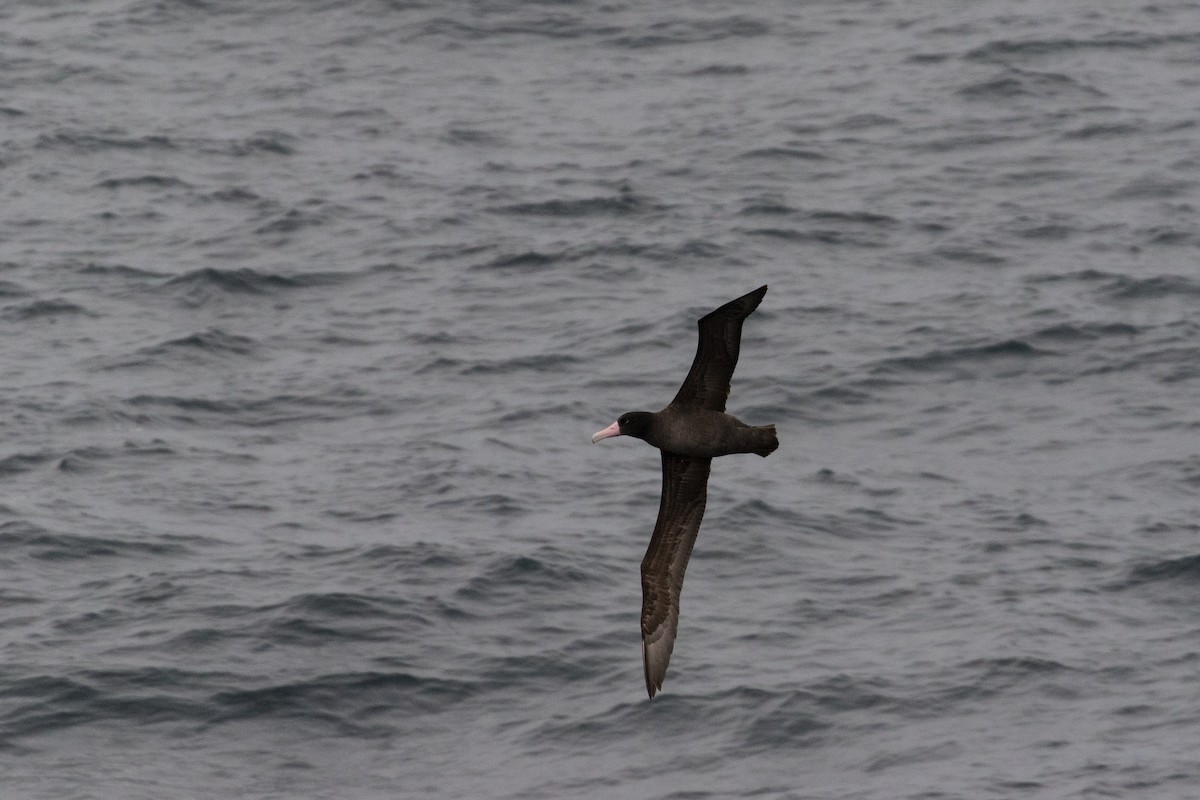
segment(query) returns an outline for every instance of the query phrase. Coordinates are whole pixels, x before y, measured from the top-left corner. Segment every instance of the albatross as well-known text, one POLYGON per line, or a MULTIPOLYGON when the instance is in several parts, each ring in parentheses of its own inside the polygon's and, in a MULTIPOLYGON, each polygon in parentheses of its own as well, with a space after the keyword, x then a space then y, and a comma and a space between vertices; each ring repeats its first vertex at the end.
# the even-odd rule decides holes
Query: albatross
POLYGON ((693 363, 679 391, 669 405, 657 412, 630 411, 592 436, 592 442, 623 435, 641 439, 662 451, 662 492, 657 520, 641 569, 643 596, 641 619, 642 651, 646 685, 650 699, 661 689, 677 633, 681 591, 685 570, 699 529, 706 502, 706 490, 712 458, 737 453, 753 453, 765 458, 779 447, 774 425, 749 426, 725 411, 731 380, 738 359, 743 322, 757 307, 768 289, 765 285, 714 310, 699 320, 699 343, 693 363))

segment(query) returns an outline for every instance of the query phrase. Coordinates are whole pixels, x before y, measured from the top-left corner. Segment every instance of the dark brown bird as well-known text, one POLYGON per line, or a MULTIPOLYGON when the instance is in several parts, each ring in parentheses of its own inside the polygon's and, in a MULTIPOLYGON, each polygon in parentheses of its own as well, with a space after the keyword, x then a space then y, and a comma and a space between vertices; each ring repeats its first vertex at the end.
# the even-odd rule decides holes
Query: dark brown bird
POLYGON ((629 412, 591 438, 593 443, 623 434, 642 439, 661 450, 663 479, 660 509, 650 544, 641 566, 643 597, 641 621, 643 662, 647 689, 651 699, 662 686, 676 636, 684 572, 698 532, 706 502, 706 489, 712 457, 738 453, 753 453, 765 457, 779 447, 774 425, 749 426, 724 411, 737 361, 743 322, 757 307, 768 289, 765 285, 718 308, 699 320, 699 345, 691 368, 673 401, 659 412, 629 412))

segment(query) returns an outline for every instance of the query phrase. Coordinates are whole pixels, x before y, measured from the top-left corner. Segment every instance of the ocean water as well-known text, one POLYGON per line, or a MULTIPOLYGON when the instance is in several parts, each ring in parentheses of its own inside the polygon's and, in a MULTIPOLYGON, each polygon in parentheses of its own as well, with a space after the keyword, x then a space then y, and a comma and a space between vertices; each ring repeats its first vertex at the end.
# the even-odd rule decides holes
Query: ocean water
POLYGON ((14 1, 0 7, 0 756, 3 798, 672 798, 1176 798, 1200 796, 1200 80, 1200 4, 1193 2, 574 2, 111 0, 87 3, 14 1), (640 660, 638 568, 657 514, 659 456, 636 440, 588 441, 621 412, 665 405, 692 362, 697 317, 765 282, 771 291, 747 323, 729 409, 751 424, 776 423, 782 447, 768 459, 733 455, 714 462, 707 513, 685 582, 679 637, 662 695, 646 700, 640 660))

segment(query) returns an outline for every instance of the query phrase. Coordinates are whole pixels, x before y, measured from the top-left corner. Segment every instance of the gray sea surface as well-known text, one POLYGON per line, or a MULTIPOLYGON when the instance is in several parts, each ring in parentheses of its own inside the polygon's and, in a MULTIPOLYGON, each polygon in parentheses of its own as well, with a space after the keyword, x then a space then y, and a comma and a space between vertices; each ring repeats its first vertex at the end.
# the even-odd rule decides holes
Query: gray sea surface
POLYGON ((727 2, 272 0, 11 1, 0 5, 0 788, 4 799, 377 798, 822 799, 1200 797, 1200 2, 727 2), (729 409, 750 424, 777 424, 781 447, 772 457, 730 456, 714 461, 706 516, 684 586, 680 632, 662 695, 647 700, 640 661, 638 568, 658 511, 660 458, 641 441, 588 439, 623 411, 660 408, 674 395, 694 356, 697 317, 765 282, 771 290, 746 325, 729 409))

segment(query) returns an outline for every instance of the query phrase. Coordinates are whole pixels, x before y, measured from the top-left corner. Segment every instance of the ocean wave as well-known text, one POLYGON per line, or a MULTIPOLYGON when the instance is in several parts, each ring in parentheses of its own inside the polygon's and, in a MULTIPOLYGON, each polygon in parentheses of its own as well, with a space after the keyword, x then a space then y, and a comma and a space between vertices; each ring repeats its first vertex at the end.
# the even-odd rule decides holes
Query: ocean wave
POLYGON ((452 145, 499 147, 505 144, 505 138, 493 132, 485 130, 460 126, 455 126, 448 129, 442 137, 442 141, 452 145))
POLYGON ((80 274, 142 281, 153 279, 162 279, 167 277, 164 273, 133 267, 123 264, 106 264, 95 262, 88 262, 77 270, 80 274))
POLYGON ((756 148, 745 152, 740 155, 741 158, 750 159, 787 160, 818 161, 828 160, 828 156, 817 151, 783 146, 756 148))
POLYGON ((1187 299, 1193 299, 1200 295, 1200 280, 1178 275, 1163 275, 1147 278, 1136 278, 1124 275, 1112 277, 1099 292, 1110 299, 1120 301, 1159 299, 1169 297, 1179 297, 1187 299))
POLYGON ((233 401, 221 400, 214 400, 198 397, 187 397, 164 395, 136 395, 124 401, 129 405, 136 407, 150 407, 161 406, 188 412, 212 413, 226 415, 234 415, 246 409, 246 404, 233 401))
MULTIPOLYGON (((805 514, 783 503, 775 504, 761 498, 754 498, 737 502, 722 509, 714 508, 711 503, 708 510, 714 524, 727 528, 736 527, 739 531, 752 524, 758 524, 771 527, 776 526, 791 530, 803 529, 810 519, 805 514)), ((700 552, 693 557, 704 557, 700 552)))
POLYGON ((464 367, 459 371, 464 375, 479 375, 510 374, 522 372, 546 373, 569 369, 580 361, 578 357, 563 353, 543 353, 541 354, 517 356, 489 361, 477 361, 464 367))
POLYGON ((219 329, 214 328, 206 331, 166 341, 159 344, 141 348, 136 353, 142 360, 172 359, 191 353, 213 356, 237 355, 238 356, 253 355, 259 347, 258 341, 249 337, 225 333, 219 329))
POLYGON ((780 199, 760 199, 758 200, 750 201, 737 212, 741 215, 748 216, 790 216, 797 213, 797 209, 789 206, 780 199))
POLYGON ((394 569, 405 570, 443 569, 460 566, 469 563, 469 559, 459 550, 448 546, 425 542, 418 542, 410 545, 378 545, 354 554, 344 561, 347 565, 362 565, 363 567, 390 572, 394 569))
POLYGON ((569 597, 570 587, 598 580, 595 576, 570 563, 568 555, 552 547, 542 547, 529 554, 507 555, 492 559, 482 572, 469 580, 454 593, 461 599, 492 602, 517 596, 526 597, 548 594, 569 597))
POLYGON ((291 155, 295 153, 297 138, 291 134, 280 131, 264 131, 243 139, 227 141, 216 146, 217 150, 236 157, 245 157, 265 153, 273 155, 291 155))
POLYGON ((445 678, 424 677, 402 672, 350 672, 323 675, 308 679, 274 684, 256 688, 225 690, 212 695, 205 710, 206 721, 212 725, 247 719, 286 719, 298 721, 308 720, 349 735, 362 736, 373 731, 386 734, 395 730, 396 720, 404 715, 439 713, 475 694, 476 690, 472 683, 445 678), (365 721, 372 718, 380 720, 376 725, 368 725, 365 721))
POLYGON ((786 241, 835 245, 850 245, 864 247, 880 247, 886 245, 888 233, 897 226, 898 220, 892 216, 862 211, 847 211, 827 209, 815 209, 806 211, 790 208, 780 200, 760 199, 745 206, 740 210, 739 215, 781 218, 788 217, 791 227, 772 226, 745 230, 745 234, 782 239, 786 241))
POLYGON ((95 313, 80 305, 60 299, 38 300, 33 302, 16 304, 4 307, 0 314, 3 319, 18 322, 38 320, 53 320, 65 317, 79 316, 88 317, 97 317, 95 313))
POLYGON ((0 460, 0 476, 9 476, 19 474, 33 470, 44 464, 57 458, 57 453, 47 449, 34 452, 20 452, 9 455, 0 460))
MULTIPOLYGON (((0 298, 11 298, 28 296, 30 292, 14 282, 0 280, 0 298)), ((6 267, 10 268, 14 265, 10 264, 0 265, 0 268, 6 267)))
MULTIPOLYGON (((581 276, 592 281, 606 281, 633 276, 637 271, 637 267, 625 265, 630 260, 644 261, 656 264, 672 264, 691 259, 709 259, 722 256, 725 252, 719 244, 703 239, 691 239, 676 243, 644 242, 619 237, 598 242, 588 242, 556 249, 546 248, 513 252, 501 252, 481 263, 473 265, 470 269, 476 272, 490 271, 537 274, 555 267, 567 265, 582 265, 581 276)), ((459 248, 451 251, 446 257, 456 260, 477 255, 477 251, 485 248, 459 248)))
POLYGON ((1049 273, 1037 274, 1026 277, 1025 281, 1032 284, 1049 284, 1071 282, 1077 282, 1090 283, 1113 280, 1117 278, 1117 274, 1091 268, 1086 268, 1081 270, 1059 273, 1049 273))
POLYGON ((300 618, 326 617, 335 619, 342 617, 357 619, 370 618, 393 618, 397 610, 407 605, 405 601, 395 598, 387 599, 346 592, 329 592, 325 593, 307 593, 295 596, 284 606, 288 612, 300 618))
POLYGON ((866 762, 863 768, 868 773, 886 771, 900 767, 939 761, 948 761, 957 758, 962 754, 964 747, 961 743, 952 739, 943 739, 942 741, 924 742, 913 745, 889 748, 884 752, 875 755, 866 762))
POLYGON ((315 272, 286 275, 260 272, 250 268, 224 269, 206 267, 171 278, 158 286, 161 292, 176 298, 190 306, 200 306, 220 298, 241 296, 254 297, 334 284, 347 280, 349 276, 341 273, 315 272))
POLYGON ((965 59, 977 61, 1004 61, 1014 58, 1029 58, 1062 55, 1081 50, 1144 50, 1171 44, 1188 44, 1200 41, 1200 34, 1193 33, 1169 35, 1145 34, 1133 32, 1103 34, 1092 38, 1065 37, 1045 39, 1034 38, 1023 40, 1002 39, 993 41, 965 53, 965 59))
POLYGON ((0 545, 8 549, 10 558, 18 548, 27 551, 29 556, 38 560, 53 561, 88 559, 102 557, 136 557, 165 555, 176 556, 188 553, 190 549, 184 541, 161 536, 151 539, 139 540, 56 532, 24 520, 10 520, 0 524, 0 545))
POLYGON ((325 213, 315 213, 292 208, 271 220, 257 226, 253 232, 258 235, 277 234, 286 234, 313 227, 324 225, 327 221, 325 213))
POLYGON ((1024 97, 1059 100, 1074 95, 1087 99, 1104 97, 1105 93, 1094 87, 1082 83, 1062 73, 1039 72, 1019 69, 1010 66, 992 78, 966 86, 958 90, 959 95, 969 100, 992 102, 1024 97))
POLYGON ((1040 349, 1020 339, 1008 339, 994 343, 941 350, 934 350, 920 356, 908 356, 887 359, 876 363, 870 370, 874 374, 917 372, 939 372, 957 370, 1000 363, 1019 364, 1030 359, 1049 355, 1050 351, 1040 349))
POLYGON ((963 150, 977 151, 985 148, 1011 144, 1023 140, 1024 136, 993 131, 982 133, 971 132, 963 133, 953 133, 942 136, 934 136, 909 146, 913 151, 928 153, 942 153, 963 150))
MULTIPOLYGON (((8 684, 0 695, 15 700, 0 717, 0 739, 14 739, 43 734, 104 720, 118 720, 146 724, 171 720, 189 719, 195 722, 203 719, 202 705, 182 697, 169 695, 161 691, 135 691, 145 686, 123 685, 124 681, 106 673, 93 680, 83 676, 37 675, 16 680, 8 684)), ((155 675, 161 680, 161 675, 155 670, 155 675)))
POLYGON ((253 625, 244 625, 238 636, 252 636, 270 646, 298 646, 309 648, 330 644, 395 640, 397 636, 434 625, 436 618, 428 612, 410 609, 406 600, 345 592, 300 594, 279 605, 245 610, 240 616, 258 620, 253 625))
POLYGON ((121 150, 174 150, 178 147, 169 137, 161 135, 150 135, 130 137, 118 132, 95 133, 83 131, 62 131, 52 134, 41 134, 35 142, 35 147, 42 149, 51 149, 66 148, 88 152, 94 152, 112 149, 121 150))
POLYGON ((390 398, 369 396, 357 387, 339 384, 330 386, 321 394, 280 394, 232 399, 160 394, 138 394, 121 400, 119 408, 103 408, 104 416, 115 415, 143 424, 155 422, 185 425, 232 425, 253 428, 262 428, 293 424, 298 421, 344 419, 362 414, 375 415, 394 407, 390 398))
POLYGON ((765 752, 801 749, 816 746, 836 723, 830 709, 822 708, 817 695, 810 691, 794 689, 768 690, 750 687, 738 687, 703 695, 687 695, 671 692, 661 694, 651 703, 632 700, 618 702, 600 711, 568 719, 542 722, 524 738, 531 751, 543 753, 569 748, 573 751, 581 747, 601 752, 626 740, 630 728, 651 728, 657 737, 697 742, 698 737, 714 740, 721 749, 749 755, 765 752))
POLYGON ((191 732, 248 720, 288 720, 290 724, 362 738, 394 734, 409 716, 442 712, 476 693, 473 684, 446 678, 424 677, 406 672, 342 672, 256 686, 257 679, 228 672, 194 672, 176 669, 144 668, 125 670, 85 671, 64 675, 35 675, 8 680, 0 695, 10 702, 0 718, 0 740, 9 741, 85 725, 104 723, 181 725, 191 732))
POLYGON ((1200 244, 1200 234, 1192 230, 1182 230, 1178 228, 1162 225, 1157 225, 1139 229, 1137 233, 1149 246, 1182 246, 1191 247, 1200 244))
MULTIPOLYGON (((397 596, 391 586, 396 576, 364 565, 359 572, 364 575, 377 574, 371 582, 381 585, 378 591, 348 591, 304 592, 273 603, 224 602, 214 605, 189 607, 188 598, 194 595, 194 582, 198 576, 210 581, 228 580, 235 583, 267 580, 270 576, 243 569, 232 573, 194 573, 184 580, 135 583, 134 588, 119 593, 120 600, 141 607, 168 606, 151 614, 177 614, 191 626, 177 625, 161 632, 164 638, 152 646, 167 647, 173 652, 192 651, 197 657, 250 643, 261 650, 299 648, 309 652, 324 647, 342 648, 367 646, 371 643, 403 642, 427 635, 448 619, 465 620, 473 616, 434 595, 410 592, 416 585, 436 583, 426 578, 406 582, 408 597, 397 596), (181 608, 188 608, 185 615, 179 614, 181 608)), ((421 569, 421 565, 406 561, 401 568, 411 572, 421 569)))
POLYGON ((740 743, 737 749, 752 753, 777 751, 781 748, 789 749, 811 747, 819 744, 824 735, 834 724, 828 713, 820 708, 815 694, 805 691, 793 691, 783 695, 762 697, 759 707, 739 732, 740 743))
POLYGON ((966 264, 980 266, 1001 266, 1009 263, 1009 259, 993 252, 976 247, 956 246, 943 246, 932 249, 931 254, 937 258, 953 264, 966 264))
POLYGON ((1193 196, 1197 183, 1192 180, 1184 180, 1176 177, 1152 176, 1141 176, 1130 181, 1111 193, 1110 197, 1115 200, 1138 200, 1142 199, 1159 200, 1193 196))
POLYGON ((174 451, 161 440, 155 440, 148 444, 138 444, 130 440, 117 447, 84 446, 65 450, 45 449, 33 452, 15 453, 0 460, 0 476, 21 474, 54 463, 59 471, 68 473, 86 471, 102 461, 118 458, 170 455, 174 451))
POLYGON ((1139 135, 1145 131, 1147 125, 1142 121, 1127 122, 1095 123, 1086 124, 1065 132, 1060 136, 1065 140, 1085 140, 1110 138, 1124 139, 1128 137, 1139 135))
POLYGON ((1175 583, 1200 584, 1200 555, 1191 555, 1172 558, 1149 561, 1133 566, 1126 580, 1119 588, 1124 588, 1168 582, 1175 583))
POLYGON ((596 26, 578 16, 569 14, 551 14, 524 18, 501 17, 493 22, 480 15, 471 15, 470 22, 446 17, 436 17, 426 21, 409 36, 410 40, 434 37, 454 42, 481 40, 495 37, 526 36, 550 39, 570 39, 618 32, 620 27, 596 26))
POLYGON ((452 498, 431 501, 426 504, 426 509, 439 511, 449 516, 472 519, 487 518, 501 519, 526 515, 531 507, 517 498, 507 494, 496 492, 486 492, 477 494, 459 493, 452 498))
POLYGON ((713 64, 708 66, 693 69, 685 73, 691 77, 739 77, 747 75, 751 73, 751 68, 742 64, 713 64))
POLYGON ((544 216, 564 218, 575 218, 597 216, 605 217, 638 214, 661 209, 657 205, 646 198, 640 197, 629 191, 623 191, 616 196, 604 196, 576 199, 552 199, 541 201, 508 205, 494 209, 500 213, 519 216, 544 216))
POLYGON ((494 38, 528 37, 555 40, 587 39, 602 42, 604 46, 634 49, 641 49, 760 37, 770 34, 774 28, 767 22, 740 14, 698 19, 677 18, 661 19, 633 27, 614 23, 620 15, 599 20, 594 15, 574 13, 536 13, 538 6, 531 6, 535 13, 523 13, 525 7, 515 6, 491 15, 473 15, 468 19, 440 16, 424 21, 410 36, 411 40, 434 37, 460 43, 494 38))
MULTIPOLYGON (((530 691, 544 692, 551 687, 561 687, 566 690, 573 686, 594 685, 612 677, 614 673, 610 653, 621 650, 615 636, 575 639, 562 647, 538 647, 529 652, 483 657, 472 667, 481 677, 477 684, 480 691, 508 694, 523 687, 530 691)), ((560 641, 566 631, 543 626, 540 633, 560 641)))
POLYGON ((870 233, 843 229, 830 229, 808 230, 796 228, 766 227, 762 228, 744 229, 740 232, 748 236, 765 237, 798 244, 849 245, 861 247, 878 248, 886 245, 886 241, 870 233))
POLYGON ((1089 322, 1085 323, 1061 323, 1044 328, 1034 333, 1031 338, 1062 342, 1093 341, 1109 337, 1115 337, 1131 339, 1142 333, 1142 329, 1132 324, 1115 322, 1111 323, 1102 323, 1089 322))
POLYGON ((217 202, 224 203, 258 205, 268 203, 265 199, 251 190, 236 186, 220 189, 200 195, 200 199, 209 202, 217 202))
POLYGON ((553 267, 557 261, 558 256, 535 251, 527 251, 519 253, 499 256, 484 264, 473 266, 472 270, 509 270, 522 273, 535 273, 553 267))
POLYGON ((938 680, 937 684, 904 697, 900 705, 904 716, 918 718, 941 717, 947 714, 962 713, 964 708, 977 706, 993 699, 1009 695, 1044 691, 1049 687, 1063 688, 1056 681, 1068 675, 1076 682, 1080 671, 1057 660, 1032 656, 1015 655, 975 659, 955 666, 938 680))
POLYGON ((765 21, 740 15, 732 15, 726 17, 695 19, 674 19, 655 22, 640 26, 637 33, 624 32, 610 39, 611 45, 634 49, 652 48, 720 41, 731 39, 758 38, 769 35, 772 31, 772 25, 765 21))
MULTIPOLYGON (((1050 168, 1039 166, 1031 166, 1003 172, 994 178, 997 185, 1028 188, 1029 187, 1063 183, 1074 180, 1078 180, 1081 176, 1080 172, 1058 168, 1050 168)), ((1027 222, 1027 219, 1019 219, 1015 222, 1027 222)), ((1061 212, 1055 216, 1065 217, 1061 212)), ((1054 223, 1044 227, 1055 227, 1054 223)))
POLYGON ((97 188, 113 190, 129 187, 148 188, 191 188, 190 184, 181 179, 169 176, 149 174, 140 176, 104 179, 96 184, 97 188))
POLYGON ((91 471, 99 463, 111 457, 110 451, 99 447, 86 447, 75 449, 58 459, 57 468, 60 472, 71 474, 81 474, 91 471))
POLYGON ((857 381, 850 384, 843 384, 824 386, 816 389, 809 393, 808 397, 814 402, 834 407, 862 405, 878 399, 878 389, 891 385, 891 382, 877 381, 857 381))
POLYGON ((811 219, 823 221, 831 221, 872 226, 893 227, 899 224, 899 220, 893 216, 865 211, 813 210, 808 215, 811 219))

